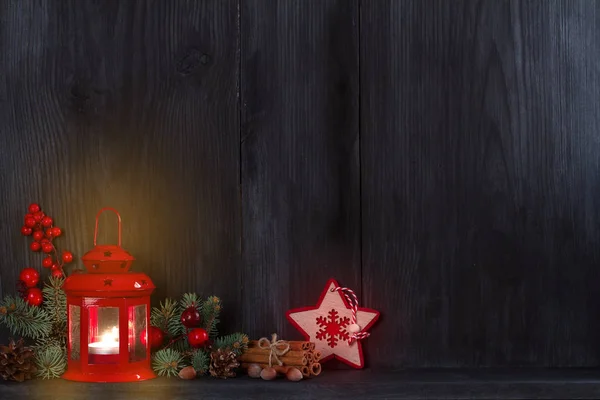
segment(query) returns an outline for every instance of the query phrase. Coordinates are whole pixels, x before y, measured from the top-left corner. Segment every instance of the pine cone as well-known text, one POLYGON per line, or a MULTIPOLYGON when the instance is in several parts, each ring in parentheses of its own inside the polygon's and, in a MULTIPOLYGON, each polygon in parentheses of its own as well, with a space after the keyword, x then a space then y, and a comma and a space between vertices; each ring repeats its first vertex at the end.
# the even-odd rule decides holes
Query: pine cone
POLYGON ((240 365, 238 361, 234 352, 227 348, 228 349, 219 349, 211 352, 211 361, 209 369, 211 376, 225 379, 229 377, 236 377, 235 369, 239 367, 240 365))
POLYGON ((34 353, 32 349, 24 346, 24 341, 20 338, 15 344, 15 341, 11 339, 8 346, 0 346, 0 375, 5 380, 13 380, 19 382, 29 379, 32 379, 37 369, 34 360, 34 353))

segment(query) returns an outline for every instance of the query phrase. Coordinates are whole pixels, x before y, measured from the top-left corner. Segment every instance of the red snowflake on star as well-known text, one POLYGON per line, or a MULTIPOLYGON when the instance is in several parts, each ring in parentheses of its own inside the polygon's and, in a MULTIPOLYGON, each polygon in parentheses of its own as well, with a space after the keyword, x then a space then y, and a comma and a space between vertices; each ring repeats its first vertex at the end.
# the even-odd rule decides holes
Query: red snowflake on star
MULTIPOLYGON (((335 289, 340 285, 333 279, 329 279, 316 305, 289 310, 286 315, 289 321, 300 331, 307 341, 314 342, 316 350, 320 351, 322 358, 319 362, 323 363, 335 357, 345 363, 355 368, 362 368, 364 364, 361 340, 350 342, 352 336, 349 330, 352 320, 353 310, 343 294, 335 289)), ((356 323, 364 331, 368 331, 377 320, 379 316, 379 312, 370 308, 358 307, 356 314, 356 323)))
POLYGON ((328 312, 328 317, 319 316, 316 318, 316 322, 319 329, 318 330, 315 337, 320 340, 327 340, 328 345, 333 348, 338 345, 338 340, 348 341, 350 338, 349 333, 346 329, 351 321, 348 317, 339 318, 338 313, 334 308, 328 312))

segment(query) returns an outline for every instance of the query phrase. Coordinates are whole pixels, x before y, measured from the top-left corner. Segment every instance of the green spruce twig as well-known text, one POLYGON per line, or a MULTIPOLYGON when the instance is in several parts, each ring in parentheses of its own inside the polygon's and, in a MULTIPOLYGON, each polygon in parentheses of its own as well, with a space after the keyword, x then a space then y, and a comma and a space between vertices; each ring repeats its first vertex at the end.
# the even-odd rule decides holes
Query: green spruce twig
POLYGON ((222 349, 227 348, 234 352, 237 357, 247 350, 249 340, 247 335, 239 332, 217 338, 214 343, 213 348, 216 349, 222 349))
POLYGON ((219 298, 215 296, 211 296, 202 304, 202 316, 203 326, 206 331, 211 339, 215 339, 218 335, 217 326, 219 322, 219 315, 222 307, 221 302, 219 298))
POLYGON ((51 345, 44 348, 36 348, 35 356, 35 360, 38 371, 37 370, 37 375, 43 379, 51 379, 58 378, 65 372, 67 365, 66 352, 64 347, 57 345, 51 345))
POLYGON ((51 318, 43 308, 29 305, 22 298, 11 296, 6 296, 0 303, 0 324, 7 326, 12 334, 27 337, 33 339, 42 339, 50 334, 52 326, 51 318))
POLYGON ((167 334, 171 337, 179 336, 182 333, 181 328, 182 325, 179 319, 181 314, 180 308, 177 302, 167 297, 164 302, 161 302, 158 308, 154 307, 151 312, 151 325, 157 327, 167 334))
POLYGON ((184 359, 181 353, 173 349, 168 348, 160 350, 154 354, 152 366, 155 372, 160 376, 164 376, 168 377, 175 376, 179 373, 179 370, 185 366, 184 359))
POLYGON ((207 351, 202 349, 198 349, 193 352, 191 356, 191 362, 194 369, 198 375, 203 375, 208 371, 210 364, 210 356, 207 351))

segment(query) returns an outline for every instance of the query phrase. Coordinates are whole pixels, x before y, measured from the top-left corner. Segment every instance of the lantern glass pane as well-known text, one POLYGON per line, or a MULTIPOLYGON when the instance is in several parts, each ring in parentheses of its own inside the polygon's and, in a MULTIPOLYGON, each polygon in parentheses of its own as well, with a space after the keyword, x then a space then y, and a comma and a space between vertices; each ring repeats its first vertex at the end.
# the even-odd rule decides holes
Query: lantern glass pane
POLYGON ((119 362, 119 307, 108 307, 92 306, 88 308, 89 318, 88 355, 90 364, 115 364, 119 362))
POLYGON ((146 353, 147 333, 147 312, 146 305, 129 306, 129 361, 132 362, 145 360, 147 352, 146 353))
POLYGON ((69 337, 70 359, 73 360, 79 360, 80 356, 80 306, 74 305, 69 305, 69 337))

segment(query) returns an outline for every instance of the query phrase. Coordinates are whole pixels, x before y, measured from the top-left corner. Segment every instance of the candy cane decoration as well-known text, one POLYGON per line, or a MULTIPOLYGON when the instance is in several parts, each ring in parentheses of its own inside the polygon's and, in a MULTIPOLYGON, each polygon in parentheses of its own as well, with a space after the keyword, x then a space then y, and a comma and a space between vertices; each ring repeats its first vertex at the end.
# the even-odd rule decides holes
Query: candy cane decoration
POLYGON ((349 344, 351 344, 355 341, 363 339, 368 337, 371 334, 360 330, 363 329, 357 323, 358 299, 354 291, 348 288, 344 287, 336 287, 331 289, 331 291, 338 291, 344 294, 345 297, 351 307, 352 312, 351 319, 351 323, 348 328, 348 330, 351 334, 349 344))

